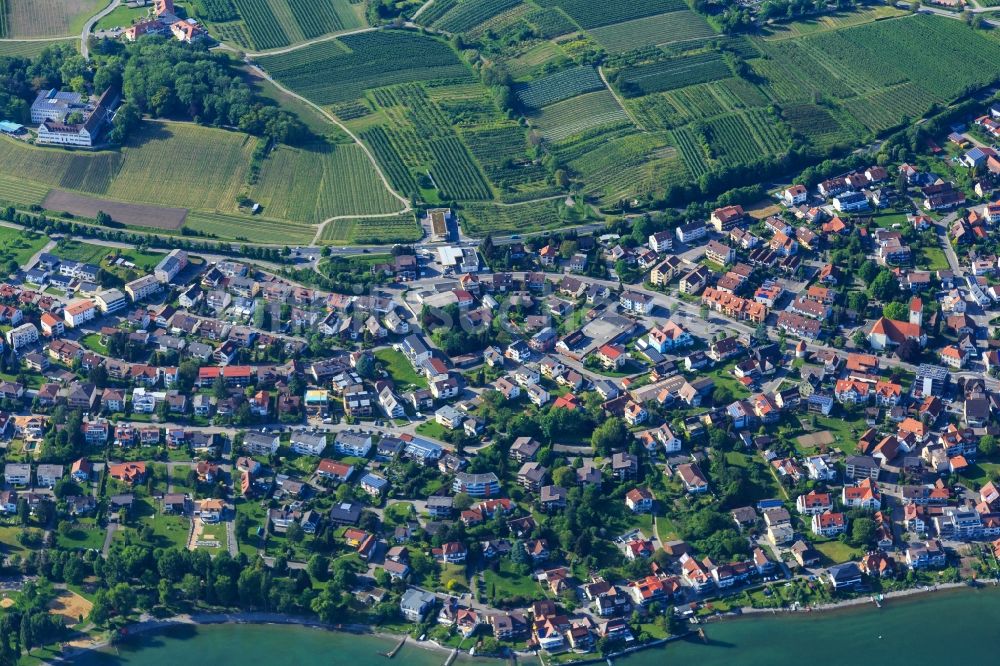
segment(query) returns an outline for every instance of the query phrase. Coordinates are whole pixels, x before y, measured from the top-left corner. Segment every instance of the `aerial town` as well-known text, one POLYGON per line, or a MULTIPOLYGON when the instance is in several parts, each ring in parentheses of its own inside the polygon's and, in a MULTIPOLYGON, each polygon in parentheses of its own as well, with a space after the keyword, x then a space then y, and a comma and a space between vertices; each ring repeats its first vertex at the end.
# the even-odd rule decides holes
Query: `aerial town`
MULTIPOLYGON (((953 184, 909 164, 866 167, 808 186, 777 188, 764 215, 731 204, 646 238, 599 231, 460 241, 451 209, 428 209, 425 240, 364 264, 354 293, 323 292, 249 261, 176 250, 161 254, 107 247, 89 263, 67 258, 82 241, 54 235, 0 289, 4 350, 0 388, 5 488, 0 495, 6 570, 53 578, 96 593, 90 615, 100 624, 128 619, 135 604, 203 604, 312 611, 327 621, 409 622, 425 637, 454 648, 586 656, 661 641, 717 614, 881 599, 884 592, 991 576, 1000 552, 1000 467, 996 442, 1000 342, 993 333, 998 258, 970 249, 1000 218, 1000 203, 970 204, 953 184), (100 587, 93 577, 141 556, 163 565, 170 552, 189 554, 146 603, 100 587), (240 589, 207 591, 184 581, 214 560, 240 589), (278 577, 326 583, 301 600, 279 593, 278 577), (274 570, 272 597, 244 592, 244 580, 274 570), (877 226, 888 200, 913 212, 877 226), (949 268, 923 269, 929 251, 942 253, 949 268)), ((1000 174, 998 155, 955 133, 958 158, 1000 174)), ((986 115, 976 126, 999 127, 986 115)))
POLYGON ((1000 580, 1000 91, 980 70, 1000 69, 1000 44, 978 4, 957 22, 963 3, 815 9, 816 45, 796 20, 760 18, 779 9, 779 0, 674 8, 655 0, 657 17, 622 3, 438 0, 425 3, 216 0, 111 2, 82 26, 47 14, 58 35, 24 38, 23 0, 0 2, 0 666, 53 663, 179 625, 304 625, 390 642, 377 661, 420 646, 447 666, 477 658, 542 665, 632 661, 691 643, 705 650, 737 646, 711 637, 723 626, 847 607, 873 614, 908 597, 984 594, 1000 580), (918 50, 924 28, 934 49, 911 79, 884 71, 858 47, 880 36, 918 50), (828 92, 803 81, 838 65, 833 55, 858 61, 828 92), (937 58, 984 58, 952 82, 937 58), (679 25, 692 32, 688 46, 656 41, 679 25), (808 55, 825 63, 786 80, 808 55))

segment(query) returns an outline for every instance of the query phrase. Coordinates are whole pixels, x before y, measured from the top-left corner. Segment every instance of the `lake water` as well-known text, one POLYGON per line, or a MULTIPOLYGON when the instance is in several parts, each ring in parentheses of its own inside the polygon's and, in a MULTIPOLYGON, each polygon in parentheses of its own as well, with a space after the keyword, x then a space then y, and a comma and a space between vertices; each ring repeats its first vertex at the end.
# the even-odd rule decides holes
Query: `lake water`
MULTIPOLYGON (((999 640, 996 627, 1000 626, 1000 590, 991 587, 978 590, 953 590, 886 600, 881 610, 869 605, 828 612, 752 616, 704 625, 710 642, 680 641, 615 661, 622 666, 658 666, 670 664, 761 666, 831 666, 856 662, 939 666, 958 663, 994 663, 999 640)), ((197 627, 176 627, 162 633, 139 636, 112 652, 87 653, 73 663, 89 666, 173 666, 207 664, 214 666, 298 666, 306 664, 350 664, 354 666, 442 666, 446 656, 444 652, 425 650, 409 642, 390 663, 378 653, 391 649, 395 641, 286 625, 214 625, 197 627)), ((504 662, 463 657, 455 663, 501 666, 504 662)))
MULTIPOLYGON (((326 664, 361 666, 375 665, 384 666, 442 666, 447 656, 444 651, 423 649, 410 640, 391 661, 380 654, 392 649, 397 641, 368 636, 362 636, 292 625, 229 625, 184 626, 172 627, 163 632, 143 634, 106 651, 86 653, 74 660, 74 664, 88 666, 199 666, 206 663, 215 666, 300 666, 326 664)), ((466 656, 457 660, 457 664, 473 661, 484 666, 501 666, 504 662, 497 660, 474 660, 466 656)))
POLYGON ((672 642, 662 649, 645 651, 617 661, 620 666, 649 666, 667 664, 762 666, 830 666, 863 662, 871 664, 905 664, 909 666, 986 663, 995 663, 999 641, 996 627, 1000 625, 1000 590, 991 587, 977 590, 957 589, 886 600, 880 610, 873 605, 824 612, 775 615, 756 615, 704 625, 709 644, 697 640, 672 642))

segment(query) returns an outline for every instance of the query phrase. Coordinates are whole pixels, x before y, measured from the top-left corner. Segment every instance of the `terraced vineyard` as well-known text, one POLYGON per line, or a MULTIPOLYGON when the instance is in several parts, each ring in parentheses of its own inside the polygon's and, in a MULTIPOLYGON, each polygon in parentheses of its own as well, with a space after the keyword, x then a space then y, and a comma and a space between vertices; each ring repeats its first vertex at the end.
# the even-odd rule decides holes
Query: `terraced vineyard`
POLYGON ((649 192, 662 191, 668 184, 685 180, 687 173, 677 151, 669 146, 665 137, 648 133, 637 133, 598 143, 593 149, 569 163, 569 168, 585 182, 584 193, 600 197, 606 201, 615 201, 637 197, 649 192))
POLYGON ((482 166, 488 179, 500 190, 509 193, 522 192, 536 196, 543 196, 555 193, 547 183, 548 172, 540 163, 531 161, 526 155, 527 145, 524 129, 515 122, 498 126, 471 129, 462 131, 461 136, 470 149, 473 155, 482 166))
POLYGON ((590 32, 599 43, 612 53, 619 53, 650 46, 690 42, 712 37, 716 34, 707 21, 694 11, 683 9, 663 14, 637 19, 593 29, 590 32))
POLYGON ((789 148, 790 141, 779 120, 761 110, 754 110, 746 113, 735 113, 717 117, 704 123, 709 140, 718 160, 728 164, 744 164, 751 163, 765 155, 780 154, 789 148))
POLYGON ((578 26, 562 11, 557 8, 551 7, 537 10, 528 15, 526 19, 539 33, 544 38, 549 39, 578 30, 578 26))
POLYGON ((260 217, 239 216, 197 211, 189 213, 185 223, 185 227, 213 237, 253 243, 294 244, 309 244, 316 235, 316 227, 260 217))
POLYGON ((592 0, 541 0, 538 4, 545 6, 556 6, 562 9, 581 27, 589 29, 688 8, 682 0, 644 0, 640 2, 596 2, 592 0))
POLYGON ((256 48, 262 50, 277 48, 289 45, 290 41, 287 35, 279 23, 268 3, 260 0, 233 0, 245 22, 246 27, 256 48))
POLYGON ((373 151, 386 176, 394 188, 405 195, 415 193, 419 190, 416 180, 398 153, 393 147, 391 140, 384 128, 377 126, 362 133, 361 138, 373 151))
POLYGON ((27 206, 40 204, 45 198, 51 188, 47 185, 18 177, 4 174, 0 174, 0 201, 4 205, 27 206))
POLYGON ((429 145, 436 164, 430 175, 444 198, 460 200, 477 200, 492 199, 492 192, 464 145, 456 136, 433 140, 429 145))
POLYGON ((107 4, 106 0, 3 0, 0 7, 4 27, 0 37, 15 38, 33 38, 78 35, 87 17, 94 15, 107 4))
POLYGON ((422 25, 430 25, 442 17, 456 6, 458 0, 435 0, 431 5, 421 12, 417 20, 422 25))
POLYGON ((239 15, 235 6, 232 0, 195 0, 194 4, 198 16, 204 19, 215 22, 224 22, 238 19, 239 15))
POLYGON ((544 137, 557 142, 574 135, 583 133, 594 128, 628 121, 627 115, 609 91, 603 90, 575 97, 546 107, 530 118, 532 125, 538 128, 544 137))
POLYGON ((289 7, 305 38, 312 39, 328 33, 343 30, 345 25, 333 5, 328 2, 309 2, 309 3, 290 1, 289 7))
POLYGON ((412 213, 405 213, 395 217, 381 218, 357 218, 332 221, 325 226, 319 239, 320 243, 330 245, 411 243, 420 240, 423 231, 412 213))
POLYGON ((680 153, 684 164, 690 174, 696 178, 707 172, 709 167, 701 140, 690 127, 683 127, 671 133, 680 153))
POLYGON ((690 56, 684 56, 650 64, 627 68, 621 72, 622 87, 627 91, 639 94, 646 94, 681 88, 691 85, 728 78, 732 73, 720 54, 714 51, 690 56))
POLYGON ((789 105, 782 108, 782 115, 784 119, 794 131, 809 139, 818 146, 825 148, 839 144, 848 144, 852 142, 853 134, 844 128, 828 109, 814 104, 801 104, 799 105, 789 105))
POLYGON ((495 16, 519 4, 522 0, 462 0, 433 23, 434 27, 450 33, 462 33, 468 31, 495 16))
POLYGON ((493 204, 463 204, 460 214, 466 233, 481 235, 489 233, 509 233, 528 229, 535 230, 552 229, 560 227, 569 222, 581 222, 580 216, 571 216, 560 200, 550 200, 510 206, 501 206, 493 204))
POLYGON ((603 89, 604 85, 597 71, 593 67, 577 66, 541 78, 526 84, 517 86, 516 91, 517 96, 522 105, 533 108, 539 108, 589 92, 603 89))
POLYGON ((284 54, 260 57, 258 63, 284 85, 319 104, 330 104, 357 99, 368 89, 409 82, 456 81, 472 81, 471 73, 447 44, 437 39, 409 32, 397 31, 381 31, 353 35, 312 45, 284 54))

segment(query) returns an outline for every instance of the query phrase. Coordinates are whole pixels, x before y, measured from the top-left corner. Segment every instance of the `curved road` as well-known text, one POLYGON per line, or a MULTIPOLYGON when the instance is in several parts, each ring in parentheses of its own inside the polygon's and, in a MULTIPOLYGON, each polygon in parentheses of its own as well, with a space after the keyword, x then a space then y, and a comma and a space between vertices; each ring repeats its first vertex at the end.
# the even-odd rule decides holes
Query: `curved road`
POLYGON ((97 14, 89 19, 84 26, 80 34, 81 44, 81 54, 83 58, 89 60, 89 37, 93 27, 96 23, 116 9, 119 5, 119 0, 110 0, 109 4, 97 14))

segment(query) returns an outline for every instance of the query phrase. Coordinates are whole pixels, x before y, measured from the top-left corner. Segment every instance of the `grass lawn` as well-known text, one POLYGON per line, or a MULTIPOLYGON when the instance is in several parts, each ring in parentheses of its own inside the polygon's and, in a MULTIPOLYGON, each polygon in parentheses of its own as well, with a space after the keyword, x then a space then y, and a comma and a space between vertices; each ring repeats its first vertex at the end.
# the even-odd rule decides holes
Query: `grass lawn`
POLYGON ((867 426, 863 417, 849 418, 849 414, 844 414, 839 418, 816 416, 816 431, 829 430, 834 434, 834 442, 831 446, 840 448, 847 453, 853 453, 856 448, 858 438, 865 432, 867 426))
POLYGON ((978 461, 969 465, 964 471, 960 473, 960 477, 980 486, 985 485, 991 478, 995 474, 1000 473, 1000 464, 992 462, 978 461))
POLYGON ((143 519, 144 523, 152 526, 156 537, 156 547, 172 547, 185 548, 188 542, 189 528, 189 522, 187 518, 181 516, 167 515, 158 512, 154 515, 143 519))
POLYGON ((529 575, 522 575, 515 571, 514 564, 507 560, 502 560, 498 571, 488 569, 483 572, 483 577, 485 581, 487 598, 494 593, 497 600, 501 600, 519 596, 529 598, 536 596, 541 588, 529 575))
POLYGON ((906 213, 899 213, 889 210, 872 216, 872 220, 879 228, 891 229, 895 223, 901 227, 905 227, 907 223, 906 213))
POLYGON ((375 355, 396 382, 398 390, 404 390, 408 387, 427 388, 428 384, 426 378, 415 371, 409 361, 403 353, 390 348, 376 350, 375 355))
POLYGON ((440 588, 451 592, 466 591, 469 589, 469 582, 466 576, 466 567, 462 564, 442 564, 440 578, 440 588))
POLYGON ((107 346, 101 342, 101 335, 98 333, 91 333, 84 336, 80 339, 80 343, 86 348, 101 355, 107 356, 108 354, 107 346))
POLYGON ((713 369, 707 376, 713 380, 717 388, 724 388, 730 392, 735 399, 741 399, 749 396, 750 392, 746 387, 742 385, 732 373, 733 365, 732 364, 713 369))
POLYGON ((656 519, 656 529, 659 540, 663 543, 674 540, 679 539, 679 533, 676 526, 671 519, 665 516, 660 516, 658 515, 656 519))
POLYGON ((191 468, 187 466, 176 466, 172 468, 170 479, 173 486, 173 492, 178 493, 187 493, 193 496, 195 489, 187 484, 187 477, 191 468))
POLYGON ((837 540, 831 540, 826 542, 814 543, 815 549, 826 559, 833 563, 841 563, 860 558, 863 553, 858 549, 852 547, 837 540))
POLYGON ((110 251, 107 247, 79 241, 66 239, 59 242, 52 253, 65 260, 84 262, 84 263, 99 264, 110 251))
POLYGON ((442 439, 445 432, 445 427, 433 420, 422 422, 416 429, 417 433, 428 437, 440 440, 442 439))
POLYGON ((411 503, 403 502, 388 506, 384 511, 384 518, 387 524, 394 525, 399 525, 416 518, 416 513, 411 503))
POLYGON ((248 529, 244 534, 239 530, 235 531, 240 552, 254 559, 257 555, 258 540, 256 533, 258 527, 264 527, 267 519, 266 509, 262 508, 258 501, 248 501, 240 499, 235 502, 235 509, 237 514, 246 516, 248 529))
POLYGON ((105 530, 96 525, 95 519, 90 518, 79 519, 70 532, 65 536, 57 532, 57 542, 59 547, 65 549, 89 549, 100 550, 103 546, 105 535, 105 530))
POLYGON ((124 5, 120 5, 110 13, 95 24, 95 30, 106 30, 114 28, 127 28, 138 19, 148 14, 149 8, 145 7, 137 8, 129 8, 124 5))
POLYGON ((25 265, 31 257, 45 246, 48 242, 48 237, 34 232, 5 227, 0 227, 0 261, 7 261, 12 260, 21 265, 25 265))
POLYGON ((633 513, 629 518, 628 522, 630 528, 635 528, 639 529, 648 537, 653 534, 653 518, 651 514, 645 513, 637 514, 633 513))
POLYGON ((0 527, 0 549, 7 554, 25 554, 27 550, 18 540, 18 536, 22 531, 22 527, 0 527))
POLYGON ((950 268, 950 265, 943 250, 936 247, 924 247, 920 253, 921 260, 919 263, 920 267, 929 270, 946 270, 950 268))

